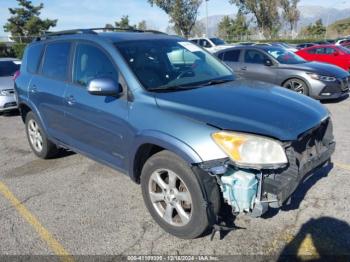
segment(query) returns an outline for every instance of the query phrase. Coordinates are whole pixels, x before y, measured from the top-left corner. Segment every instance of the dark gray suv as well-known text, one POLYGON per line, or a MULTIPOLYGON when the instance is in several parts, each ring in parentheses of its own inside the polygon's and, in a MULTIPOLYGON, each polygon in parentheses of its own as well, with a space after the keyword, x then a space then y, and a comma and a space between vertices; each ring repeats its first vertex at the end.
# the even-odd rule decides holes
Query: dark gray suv
POLYGON ((262 81, 282 86, 302 94, 310 96, 317 99, 335 99, 347 95, 349 91, 350 74, 344 70, 336 66, 324 63, 306 61, 294 53, 282 48, 270 46, 241 46, 239 47, 231 48, 220 51, 215 54, 218 58, 225 62, 234 72, 238 77, 246 79, 262 81))

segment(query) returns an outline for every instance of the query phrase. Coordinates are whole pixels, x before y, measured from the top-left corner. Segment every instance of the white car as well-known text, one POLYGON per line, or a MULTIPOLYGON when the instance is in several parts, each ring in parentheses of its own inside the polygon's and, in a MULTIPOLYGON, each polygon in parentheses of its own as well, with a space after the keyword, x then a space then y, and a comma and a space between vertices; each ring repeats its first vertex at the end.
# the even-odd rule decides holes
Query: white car
POLYGON ((350 43, 350 39, 342 39, 338 40, 335 44, 336 45, 341 45, 345 44, 350 43))
POLYGON ((214 53, 221 50, 226 49, 224 48, 234 47, 234 45, 227 44, 226 42, 221 39, 216 37, 210 38, 203 37, 201 38, 194 38, 188 39, 192 42, 208 50, 209 52, 214 53))
POLYGON ((13 58, 0 58, 0 113, 7 111, 10 111, 18 108, 16 100, 14 87, 14 83, 13 79, 14 75, 20 68, 21 61, 17 59, 13 58))

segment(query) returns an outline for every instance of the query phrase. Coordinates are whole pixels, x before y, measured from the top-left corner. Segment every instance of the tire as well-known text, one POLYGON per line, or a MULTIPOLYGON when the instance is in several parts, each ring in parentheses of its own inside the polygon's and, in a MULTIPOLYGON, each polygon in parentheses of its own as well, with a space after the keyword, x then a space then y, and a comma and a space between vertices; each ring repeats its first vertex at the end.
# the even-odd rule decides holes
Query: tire
POLYGON ((296 78, 290 78, 292 79, 288 79, 283 85, 283 87, 284 87, 291 90, 301 94, 303 94, 308 96, 309 94, 309 89, 307 85, 303 80, 296 78))
POLYGON ((154 155, 148 159, 143 167, 141 175, 141 184, 143 197, 145 204, 154 220, 167 232, 177 237, 185 239, 192 239, 201 236, 212 224, 210 217, 215 217, 219 211, 221 202, 219 188, 214 178, 210 177, 210 188, 205 191, 211 191, 207 194, 211 207, 210 211, 207 211, 204 194, 201 188, 208 188, 203 186, 201 179, 198 179, 187 163, 174 153, 164 150, 154 155))
POLYGON ((48 141, 47 136, 44 131, 42 127, 42 126, 33 112, 29 112, 26 116, 25 123, 27 138, 30 146, 35 155, 43 159, 48 159, 53 157, 57 155, 58 153, 58 149, 56 145, 49 140, 48 141))

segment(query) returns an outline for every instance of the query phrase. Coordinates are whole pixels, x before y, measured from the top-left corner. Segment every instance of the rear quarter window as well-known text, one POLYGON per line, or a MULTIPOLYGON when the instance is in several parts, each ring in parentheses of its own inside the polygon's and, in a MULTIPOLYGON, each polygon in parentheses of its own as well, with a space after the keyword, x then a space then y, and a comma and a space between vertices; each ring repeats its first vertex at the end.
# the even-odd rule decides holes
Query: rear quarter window
POLYGON ((58 80, 63 80, 61 81, 67 80, 70 51, 71 47, 71 43, 67 42, 59 42, 53 43, 48 44, 45 51, 45 55, 43 65, 42 74, 47 77, 58 80))
POLYGON ((31 73, 37 73, 41 59, 44 46, 41 44, 37 44, 39 45, 34 45, 30 47, 29 47, 28 51, 27 60, 27 71, 31 73))
POLYGON ((224 57, 223 56, 224 61, 229 62, 238 62, 239 60, 240 54, 240 50, 233 50, 225 52, 224 57))

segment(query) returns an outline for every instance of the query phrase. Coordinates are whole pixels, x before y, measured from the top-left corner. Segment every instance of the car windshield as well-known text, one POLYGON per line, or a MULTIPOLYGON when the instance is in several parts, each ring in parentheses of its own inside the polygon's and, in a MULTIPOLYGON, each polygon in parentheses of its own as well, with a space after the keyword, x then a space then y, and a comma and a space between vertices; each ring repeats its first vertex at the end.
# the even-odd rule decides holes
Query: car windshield
POLYGON ((225 45, 226 43, 222 40, 218 38, 210 38, 210 39, 214 44, 218 46, 219 45, 225 45))
POLYGON ((294 53, 289 51, 285 49, 279 48, 270 48, 266 50, 266 51, 276 59, 279 63, 284 64, 296 64, 305 63, 306 61, 302 58, 294 53))
POLYGON ((17 64, 16 61, 0 61, 0 77, 4 77, 13 76, 18 69, 19 71, 20 65, 17 61, 17 64))
POLYGON ((342 46, 338 46, 339 49, 343 52, 347 54, 350 54, 350 50, 349 49, 342 46))
POLYGON ((235 78, 232 73, 228 68, 207 52, 196 45, 188 41, 176 39, 163 39, 161 40, 145 40, 131 41, 115 43, 115 45, 122 55, 142 85, 148 90, 171 90, 185 88, 192 88, 211 83, 222 81, 231 81, 235 78))

